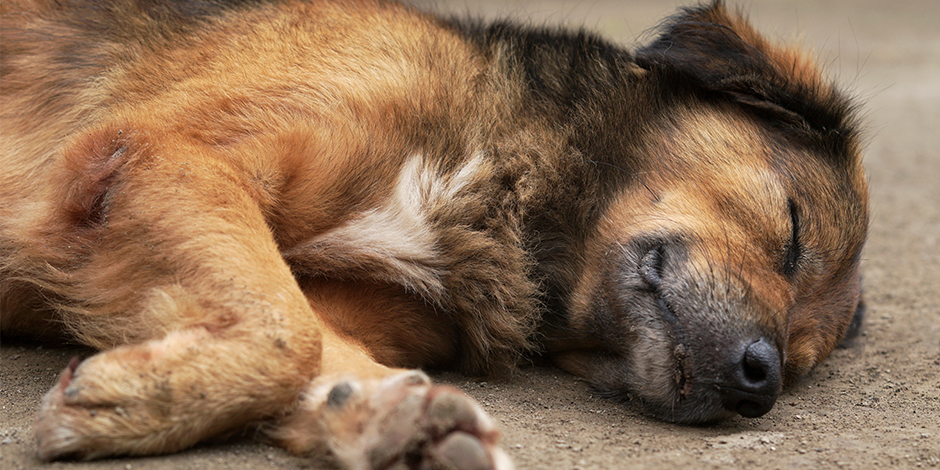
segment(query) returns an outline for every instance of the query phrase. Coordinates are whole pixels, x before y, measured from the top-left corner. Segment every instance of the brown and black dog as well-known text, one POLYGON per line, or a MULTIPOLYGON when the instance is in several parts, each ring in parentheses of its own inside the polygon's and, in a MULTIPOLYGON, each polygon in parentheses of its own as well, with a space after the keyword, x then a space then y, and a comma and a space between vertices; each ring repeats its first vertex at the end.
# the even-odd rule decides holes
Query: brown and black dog
POLYGON ((524 357, 542 353, 604 394, 632 397, 657 418, 684 423, 710 422, 734 415, 759 416, 770 410, 783 387, 824 359, 861 315, 859 260, 867 229, 867 192, 854 107, 800 52, 771 45, 720 3, 686 9, 663 24, 657 40, 632 53, 587 33, 441 18, 383 1, 252 0, 19 0, 2 2, 1 276, 3 335, 66 335, 103 351, 80 363, 73 361, 43 401, 34 429, 41 459, 170 452, 263 421, 277 442, 296 453, 331 454, 349 468, 509 468, 493 425, 471 399, 408 368, 441 367, 473 374, 506 374, 524 357))

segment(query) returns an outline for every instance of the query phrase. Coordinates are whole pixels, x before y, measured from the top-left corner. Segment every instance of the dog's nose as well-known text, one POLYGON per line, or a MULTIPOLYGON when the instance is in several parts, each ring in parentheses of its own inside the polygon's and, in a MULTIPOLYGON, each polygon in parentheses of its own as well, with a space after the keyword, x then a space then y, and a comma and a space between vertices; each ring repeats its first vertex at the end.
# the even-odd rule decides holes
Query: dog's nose
POLYGON ((766 413, 773 407, 780 392, 781 376, 781 359, 776 347, 767 338, 762 338, 745 347, 741 352, 734 354, 726 373, 723 383, 720 387, 723 407, 728 410, 736 412, 746 417, 758 417, 766 413))

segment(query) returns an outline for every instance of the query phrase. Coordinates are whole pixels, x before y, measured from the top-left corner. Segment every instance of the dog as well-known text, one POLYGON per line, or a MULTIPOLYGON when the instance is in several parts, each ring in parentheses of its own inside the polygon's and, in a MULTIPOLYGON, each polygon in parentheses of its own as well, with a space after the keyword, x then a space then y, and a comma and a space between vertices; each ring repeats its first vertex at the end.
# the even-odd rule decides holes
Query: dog
POLYGON ((4 336, 66 337, 102 351, 82 362, 73 359, 44 399, 34 425, 38 457, 44 460, 167 453, 262 422, 273 441, 295 453, 331 457, 348 468, 511 468, 494 424, 474 401, 451 387, 434 385, 418 368, 453 369, 476 377, 510 375, 523 360, 541 357, 586 380, 601 395, 630 399, 654 418, 680 423, 708 423, 734 416, 758 417, 770 411, 784 386, 802 376, 857 327, 863 314, 859 264, 869 222, 857 105, 796 48, 772 45, 720 2, 684 9, 664 22, 652 42, 631 52, 587 32, 439 17, 385 1, 11 0, 2 4, 2 174, 0 208, 2 327, 4 336))

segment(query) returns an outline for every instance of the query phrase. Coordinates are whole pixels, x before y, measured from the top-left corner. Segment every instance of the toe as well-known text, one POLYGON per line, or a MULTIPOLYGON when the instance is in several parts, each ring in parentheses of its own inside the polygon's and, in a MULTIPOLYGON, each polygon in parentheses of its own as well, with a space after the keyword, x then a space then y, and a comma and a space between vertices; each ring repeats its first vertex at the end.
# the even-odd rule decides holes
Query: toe
POLYGON ((433 460, 439 462, 442 468, 464 470, 493 470, 495 467, 487 448, 476 436, 460 432, 454 432, 443 439, 433 450, 433 460))
POLYGON ((431 390, 427 415, 429 429, 437 438, 455 430, 459 430, 481 436, 488 436, 495 433, 495 427, 482 409, 471 399, 462 392, 454 388, 441 386, 431 390))

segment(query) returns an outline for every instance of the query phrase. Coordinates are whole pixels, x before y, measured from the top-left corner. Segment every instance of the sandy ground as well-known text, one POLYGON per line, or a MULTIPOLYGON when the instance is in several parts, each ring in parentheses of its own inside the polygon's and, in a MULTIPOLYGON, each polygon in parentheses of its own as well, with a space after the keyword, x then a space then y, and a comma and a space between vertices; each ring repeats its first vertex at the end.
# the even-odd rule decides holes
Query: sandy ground
MULTIPOLYGON (((622 405, 594 396, 584 383, 556 369, 532 367, 506 383, 485 383, 451 375, 437 377, 469 392, 503 425, 504 445, 520 469, 704 468, 939 468, 940 464, 940 186, 940 32, 940 3, 933 0, 874 1, 870 0, 748 0, 743 3, 756 24, 771 37, 788 40, 801 30, 803 43, 815 49, 832 74, 866 100, 870 141, 867 153, 874 217, 863 264, 869 313, 863 334, 852 347, 838 350, 806 378, 788 390, 772 411, 760 419, 736 419, 714 427, 684 427, 652 421, 622 405)), ((29 426, 41 398, 70 357, 86 350, 4 343, 0 351, 0 469, 37 468, 29 426)), ((439 10, 496 16, 507 15, 533 22, 585 24, 629 45, 678 3, 647 0, 624 6, 618 1, 567 2, 459 1, 437 4, 439 10)), ((112 469, 330 468, 322 463, 296 457, 246 437, 229 443, 202 446, 180 454, 155 458, 109 460, 92 463, 54 463, 43 468, 112 469)))

